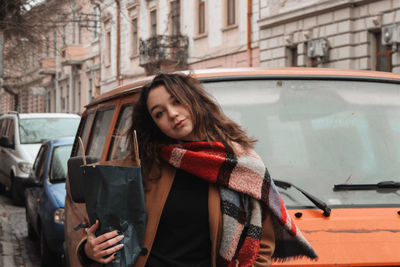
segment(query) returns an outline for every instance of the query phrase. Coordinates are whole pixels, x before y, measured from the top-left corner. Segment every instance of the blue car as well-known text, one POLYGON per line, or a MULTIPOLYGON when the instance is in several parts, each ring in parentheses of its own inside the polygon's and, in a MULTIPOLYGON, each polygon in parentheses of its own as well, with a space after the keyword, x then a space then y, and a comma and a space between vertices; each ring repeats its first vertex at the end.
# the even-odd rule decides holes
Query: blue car
POLYGON ((52 139, 43 143, 36 157, 31 173, 25 183, 25 198, 26 216, 29 239, 40 239, 40 250, 42 262, 42 266, 59 266, 61 263, 61 257, 63 254, 64 230, 64 206, 66 193, 65 186, 65 182, 67 170, 67 162, 70 156, 74 137, 52 139))

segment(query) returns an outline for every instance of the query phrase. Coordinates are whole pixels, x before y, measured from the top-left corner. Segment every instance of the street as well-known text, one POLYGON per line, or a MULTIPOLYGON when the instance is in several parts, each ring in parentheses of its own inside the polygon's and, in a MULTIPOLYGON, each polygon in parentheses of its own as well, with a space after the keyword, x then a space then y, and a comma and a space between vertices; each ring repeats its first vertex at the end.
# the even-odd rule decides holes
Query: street
POLYGON ((25 208, 23 207, 14 206, 6 195, 0 195, 0 266, 5 267, 40 267, 40 257, 39 242, 28 239, 25 215, 25 208))

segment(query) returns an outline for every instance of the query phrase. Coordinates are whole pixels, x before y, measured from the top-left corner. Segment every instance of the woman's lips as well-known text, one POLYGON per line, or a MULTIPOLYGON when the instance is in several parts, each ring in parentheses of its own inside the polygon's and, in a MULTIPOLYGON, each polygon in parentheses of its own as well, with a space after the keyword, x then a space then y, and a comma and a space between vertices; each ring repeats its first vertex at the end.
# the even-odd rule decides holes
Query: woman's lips
POLYGON ((174 129, 182 127, 184 123, 185 120, 184 119, 179 121, 175 124, 174 128, 176 128, 174 129))

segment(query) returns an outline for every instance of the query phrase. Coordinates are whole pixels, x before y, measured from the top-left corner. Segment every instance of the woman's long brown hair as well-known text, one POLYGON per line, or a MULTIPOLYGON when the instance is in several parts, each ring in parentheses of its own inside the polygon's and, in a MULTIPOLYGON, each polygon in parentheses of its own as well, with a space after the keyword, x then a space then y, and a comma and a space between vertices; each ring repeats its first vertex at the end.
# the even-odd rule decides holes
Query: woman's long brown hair
POLYGON ((234 151, 232 142, 238 143, 245 148, 252 148, 257 140, 249 138, 239 125, 230 119, 224 114, 219 106, 205 91, 198 80, 188 75, 180 74, 159 74, 148 84, 143 87, 138 101, 135 106, 132 121, 133 122, 128 135, 132 138, 134 130, 136 130, 139 143, 139 148, 142 165, 145 176, 150 173, 150 169, 155 165, 160 165, 159 150, 161 146, 176 143, 180 140, 174 140, 165 135, 157 126, 153 120, 147 108, 147 102, 148 96, 151 90, 161 85, 165 86, 167 91, 188 109, 192 116, 194 127, 194 134, 203 138, 207 141, 219 141, 225 143, 231 151, 234 151))

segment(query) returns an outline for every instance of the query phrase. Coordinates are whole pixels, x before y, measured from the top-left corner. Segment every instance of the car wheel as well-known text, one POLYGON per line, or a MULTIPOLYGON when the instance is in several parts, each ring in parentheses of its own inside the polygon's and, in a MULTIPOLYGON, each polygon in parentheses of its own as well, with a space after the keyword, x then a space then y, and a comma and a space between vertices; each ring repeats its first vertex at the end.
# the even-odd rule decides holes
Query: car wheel
POLYGON ((45 239, 43 228, 40 235, 40 254, 42 261, 41 267, 45 267, 60 266, 60 260, 57 256, 57 255, 52 252, 49 247, 45 239))
POLYGON ((14 182, 14 176, 15 175, 11 174, 11 179, 12 183, 11 188, 11 197, 14 205, 21 206, 22 206, 23 202, 22 199, 19 194, 18 189, 14 182))

